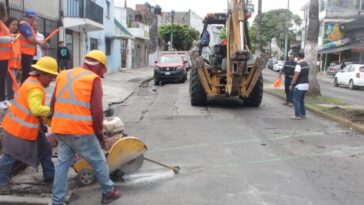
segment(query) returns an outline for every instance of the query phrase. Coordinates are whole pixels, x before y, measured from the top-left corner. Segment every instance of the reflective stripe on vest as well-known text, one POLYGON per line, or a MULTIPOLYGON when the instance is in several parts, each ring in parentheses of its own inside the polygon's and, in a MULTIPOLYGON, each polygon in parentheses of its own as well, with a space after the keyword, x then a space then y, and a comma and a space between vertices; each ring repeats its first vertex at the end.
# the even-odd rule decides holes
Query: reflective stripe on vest
POLYGON ((61 118, 70 119, 80 121, 92 121, 92 117, 90 116, 75 115, 71 114, 63 113, 55 112, 53 116, 61 118))
MULTIPOLYGON (((19 38, 19 39, 21 43, 21 53, 24 54, 34 56, 36 52, 36 45, 31 44, 22 34, 19 38)), ((20 24, 26 24, 31 28, 34 40, 35 38, 36 40, 36 34, 35 32, 28 22, 24 21, 21 21, 20 24)))
MULTIPOLYGON (((6 60, 10 59, 11 55, 12 47, 12 43, 10 42, 6 43, 4 43, 0 44, 0 60, 6 60)), ((0 36, 11 36, 11 34, 9 30, 5 24, 1 21, 0 22, 0 36)))
POLYGON ((8 112, 5 116, 2 124, 5 131, 16 137, 21 139, 33 141, 37 139, 39 131, 39 127, 40 123, 39 119, 31 113, 28 103, 27 96, 30 90, 35 89, 39 89, 43 92, 42 106, 45 102, 45 91, 41 83, 35 77, 31 76, 23 83, 19 90, 15 95, 14 101, 9 108, 8 112))
POLYGON ((37 128, 39 127, 39 123, 36 124, 30 123, 20 119, 10 112, 8 114, 10 118, 17 122, 18 123, 26 127, 31 128, 37 128))

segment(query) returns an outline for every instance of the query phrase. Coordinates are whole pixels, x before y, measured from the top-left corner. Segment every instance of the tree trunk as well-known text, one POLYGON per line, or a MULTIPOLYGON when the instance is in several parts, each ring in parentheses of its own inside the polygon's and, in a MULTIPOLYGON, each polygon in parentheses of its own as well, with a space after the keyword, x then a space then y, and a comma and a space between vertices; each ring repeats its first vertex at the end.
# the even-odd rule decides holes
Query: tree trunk
POLYGON ((261 34, 260 36, 261 31, 261 27, 262 11, 262 0, 258 0, 258 13, 256 19, 257 17, 256 28, 255 45, 255 55, 256 57, 260 57, 261 53, 261 34))
POLYGON ((317 71, 317 44, 318 40, 319 28, 318 5, 318 0, 310 0, 309 13, 309 20, 307 37, 307 41, 305 45, 305 59, 308 64, 310 68, 309 77, 309 89, 308 94, 313 96, 317 96, 321 95, 320 91, 320 87, 316 77, 317 71))

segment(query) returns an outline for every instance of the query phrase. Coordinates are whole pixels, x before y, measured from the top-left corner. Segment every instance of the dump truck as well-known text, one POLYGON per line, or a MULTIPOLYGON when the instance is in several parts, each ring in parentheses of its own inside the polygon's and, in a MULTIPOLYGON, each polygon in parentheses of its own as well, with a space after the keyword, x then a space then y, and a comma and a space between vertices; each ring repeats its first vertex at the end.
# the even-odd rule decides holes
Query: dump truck
POLYGON ((210 47, 200 43, 198 51, 190 51, 193 66, 190 73, 190 83, 189 88, 191 105, 196 106, 207 106, 208 98, 220 96, 233 97, 238 97, 243 100, 245 105, 250 106, 258 106, 261 104, 263 95, 263 83, 262 70, 264 67, 264 61, 259 57, 253 57, 251 50, 248 27, 248 19, 251 15, 246 8, 247 1, 242 0, 229 0, 227 13, 212 13, 207 15, 203 20, 204 26, 202 33, 208 32, 208 28, 212 25, 224 27, 226 31, 226 39, 219 43, 210 47))

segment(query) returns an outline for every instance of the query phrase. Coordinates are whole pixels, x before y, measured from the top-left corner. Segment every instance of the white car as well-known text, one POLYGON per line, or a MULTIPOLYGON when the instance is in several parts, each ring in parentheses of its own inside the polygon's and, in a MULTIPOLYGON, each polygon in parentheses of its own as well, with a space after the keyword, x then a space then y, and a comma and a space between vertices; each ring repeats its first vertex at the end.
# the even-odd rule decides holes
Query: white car
POLYGON ((283 61, 278 61, 278 63, 274 64, 273 69, 273 71, 279 72, 283 67, 285 62, 283 61))
POLYGON ((348 86, 350 90, 351 89, 355 89, 360 87, 364 87, 364 65, 362 64, 350 64, 352 65, 348 65, 345 67, 335 75, 334 80, 334 86, 338 87, 339 85, 348 86))

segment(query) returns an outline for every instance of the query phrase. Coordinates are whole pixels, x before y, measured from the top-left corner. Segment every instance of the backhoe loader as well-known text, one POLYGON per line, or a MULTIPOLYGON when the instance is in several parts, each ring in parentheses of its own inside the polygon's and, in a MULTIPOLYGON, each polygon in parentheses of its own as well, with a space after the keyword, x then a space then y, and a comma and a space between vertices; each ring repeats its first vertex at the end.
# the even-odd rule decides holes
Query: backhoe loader
POLYGON ((248 19, 251 15, 246 7, 247 3, 243 0, 229 0, 227 13, 218 13, 208 14, 204 19, 204 28, 202 33, 207 32, 209 26, 214 25, 226 28, 226 39, 221 43, 212 46, 212 51, 207 50, 200 44, 199 51, 194 51, 190 53, 193 64, 190 74, 190 101, 193 106, 203 106, 207 104, 208 98, 220 96, 233 97, 238 97, 243 100, 245 105, 250 106, 260 106, 263 95, 263 83, 262 70, 264 63, 260 57, 253 57, 250 50, 250 42, 248 28, 248 19))

